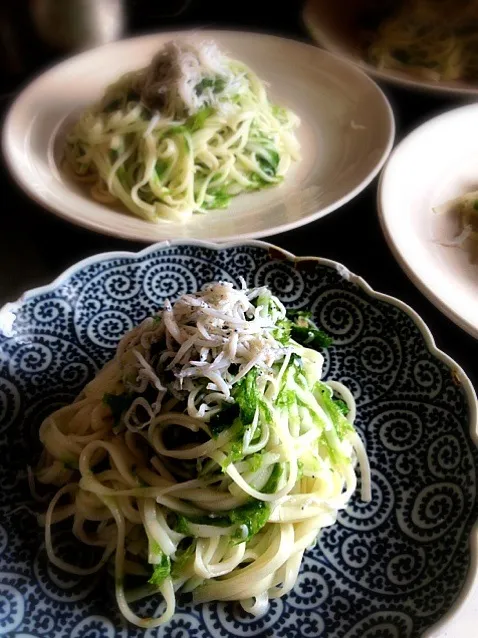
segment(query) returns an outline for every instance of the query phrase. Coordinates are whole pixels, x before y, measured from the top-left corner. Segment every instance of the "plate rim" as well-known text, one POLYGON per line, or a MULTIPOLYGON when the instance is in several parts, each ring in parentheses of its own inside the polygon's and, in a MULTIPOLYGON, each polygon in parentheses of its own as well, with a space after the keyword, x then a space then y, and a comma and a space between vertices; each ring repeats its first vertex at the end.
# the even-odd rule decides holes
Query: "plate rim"
POLYGON ((417 91, 423 91, 451 96, 461 96, 473 99, 478 95, 478 84, 473 86, 463 82, 458 83, 450 81, 436 82, 430 80, 415 78, 410 74, 396 70, 381 70, 365 61, 362 57, 352 55, 339 45, 335 44, 329 35, 330 31, 321 27, 314 18, 314 0, 306 0, 301 15, 304 26, 310 37, 319 45, 329 52, 334 53, 356 66, 367 74, 382 81, 404 88, 417 91))
MULTIPOLYGON (((395 297, 375 290, 365 279, 351 271, 345 265, 332 259, 315 256, 298 256, 287 250, 269 242, 259 240, 235 241, 221 243, 194 239, 182 239, 157 242, 137 251, 132 250, 106 251, 89 256, 71 265, 49 283, 26 290, 15 301, 9 302, 0 307, 0 336, 9 337, 2 328, 4 316, 7 320, 23 303, 39 295, 55 291, 70 278, 86 267, 112 259, 131 258, 138 259, 170 247, 195 246, 217 251, 246 246, 258 247, 267 250, 271 256, 278 255, 296 264, 311 261, 335 269, 341 277, 357 285, 370 297, 398 308, 410 317, 424 339, 425 346, 432 355, 444 363, 457 377, 465 393, 469 410, 469 435, 473 444, 478 448, 478 407, 477 396, 473 385, 463 369, 453 358, 438 347, 431 331, 426 323, 416 311, 406 303, 395 297)), ((468 540, 470 559, 468 570, 463 586, 455 601, 444 615, 432 626, 425 631, 422 638, 433 638, 435 632, 445 630, 459 614, 464 604, 470 597, 473 586, 478 582, 478 518, 471 528, 468 540)))
POLYGON ((439 121, 448 119, 451 115, 464 110, 478 110, 478 101, 445 110, 441 112, 415 127, 395 146, 385 164, 380 176, 377 188, 376 202, 380 225, 386 241, 394 257, 406 275, 427 299, 441 312, 449 319, 473 338, 478 339, 478 321, 474 324, 469 320, 464 318, 453 309, 449 304, 445 303, 437 293, 428 285, 422 279, 409 264, 408 261, 399 247, 390 228, 384 202, 384 185, 395 158, 410 140, 439 121))
MULTIPOLYGON (((117 229, 94 220, 83 220, 80 210, 68 213, 50 203, 48 197, 32 187, 13 157, 14 137, 11 128, 18 106, 22 104, 26 94, 33 89, 47 75, 67 65, 74 60, 115 47, 124 42, 138 41, 156 36, 169 37, 179 37, 184 34, 195 35, 200 34, 213 39, 215 35, 257 37, 266 38, 272 41, 292 43, 293 45, 314 51, 315 56, 331 59, 354 73, 373 89, 386 117, 386 130, 387 140, 368 175, 344 196, 320 210, 294 221, 284 223, 271 228, 238 234, 230 234, 208 238, 212 241, 223 242, 245 240, 267 237, 290 231, 314 222, 339 209, 359 195, 379 174, 393 149, 396 136, 396 124, 393 109, 388 98, 380 86, 361 68, 333 52, 327 51, 297 38, 289 37, 252 30, 214 29, 197 28, 149 31, 137 36, 122 38, 88 50, 74 54, 42 70, 23 86, 9 106, 3 121, 1 140, 1 150, 7 169, 18 187, 34 203, 57 217, 75 225, 103 235, 112 236, 149 244, 171 240, 166 231, 163 238, 152 238, 147 236, 147 231, 143 232, 121 228, 117 229)), ((191 236, 183 239, 195 239, 191 236)))

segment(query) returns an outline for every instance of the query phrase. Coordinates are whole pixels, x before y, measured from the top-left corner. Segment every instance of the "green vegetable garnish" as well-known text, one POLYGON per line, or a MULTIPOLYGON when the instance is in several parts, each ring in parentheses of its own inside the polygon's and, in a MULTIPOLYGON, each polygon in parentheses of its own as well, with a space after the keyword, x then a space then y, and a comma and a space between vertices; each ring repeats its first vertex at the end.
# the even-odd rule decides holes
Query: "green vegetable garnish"
POLYGON ((300 325, 296 323, 292 323, 290 333, 292 339, 301 345, 319 350, 328 347, 333 344, 333 339, 328 335, 326 333, 310 324, 306 326, 300 325))
POLYGON ((243 425, 246 426, 252 423, 257 408, 259 404, 260 395, 259 394, 256 383, 258 374, 257 368, 253 368, 233 387, 232 395, 239 406, 240 412, 240 418, 243 425))
POLYGON ((134 394, 126 392, 118 395, 107 393, 103 394, 103 403, 107 405, 110 409, 114 420, 114 424, 118 425, 121 419, 122 414, 130 407, 134 399, 134 394))
POLYGON ((337 407, 342 413, 345 417, 349 414, 350 410, 347 404, 343 400, 339 399, 334 399, 334 402, 337 407))
POLYGON ((202 525, 206 525, 220 527, 228 527, 231 523, 228 512, 219 512, 214 514, 214 516, 195 516, 187 517, 183 515, 176 514, 176 517, 172 525, 172 529, 177 532, 189 537, 193 536, 189 524, 202 525))
POLYGON ((209 420, 209 428, 213 437, 216 438, 222 431, 231 427, 239 416, 240 412, 239 405, 236 403, 232 404, 228 404, 216 415, 209 420))
POLYGON ((230 512, 230 519, 233 524, 245 525, 247 529, 247 535, 245 539, 241 529, 237 531, 234 537, 237 542, 249 541, 267 522, 270 514, 270 506, 264 501, 254 500, 249 503, 230 512))
POLYGON ((203 128, 205 122, 209 117, 215 113, 215 109, 209 106, 206 106, 201 109, 195 114, 189 117, 186 122, 186 127, 192 132, 194 132, 202 128, 203 128))
POLYGON ((339 405, 337 401, 332 398, 329 387, 319 381, 315 384, 314 393, 315 395, 326 411, 331 419, 338 436, 341 441, 347 433, 354 431, 353 427, 345 417, 344 415, 343 408, 339 405))
POLYGON ((319 350, 329 347, 333 343, 333 339, 323 331, 316 327, 311 318, 311 312, 295 310, 287 310, 287 319, 279 321, 273 335, 278 341, 284 345, 288 344, 290 339, 292 339, 301 345, 319 350))
POLYGON ((201 96, 207 88, 212 88, 213 93, 219 93, 223 91, 226 84, 225 80, 219 77, 209 77, 202 80, 195 86, 195 90, 198 96, 201 96))
POLYGON ((180 577, 186 566, 186 565, 194 560, 195 548, 195 543, 191 542, 186 548, 182 550, 178 550, 175 555, 175 560, 172 562, 171 575, 174 580, 180 577))
POLYGON ((287 119, 287 112, 285 108, 280 106, 274 105, 271 108, 273 115, 281 121, 286 121, 287 119))
POLYGON ((170 558, 163 553, 161 559, 159 563, 154 565, 153 573, 152 574, 148 581, 151 584, 159 587, 170 574, 171 572, 171 565, 170 558))
POLYGON ((255 414, 258 407, 262 409, 266 418, 271 418, 267 408, 260 399, 259 393, 256 384, 258 373, 257 368, 252 368, 239 382, 234 385, 231 394, 235 401, 235 404, 228 404, 216 415, 209 422, 209 427, 214 439, 224 430, 236 424, 242 430, 252 423, 255 414))
POLYGON ((264 493, 270 494, 277 491, 279 482, 283 472, 283 468, 281 463, 276 463, 273 468, 272 472, 268 480, 264 486, 261 491, 264 493))
POLYGON ((173 126, 168 129, 167 128, 167 133, 171 135, 184 135, 187 131, 188 130, 185 125, 180 125, 176 126, 173 126))
POLYGON ((280 158, 278 153, 275 151, 269 151, 267 154, 261 155, 257 157, 257 161, 263 172, 267 175, 273 177, 276 175, 277 170, 280 158))
POLYGON ((155 169, 156 176, 157 176, 159 180, 164 174, 167 170, 170 164, 166 161, 161 159, 156 160, 155 169))
POLYGON ((223 471, 229 464, 242 460, 244 456, 242 441, 243 440, 239 440, 232 443, 228 452, 227 453, 227 457, 222 466, 223 471))
POLYGON ((263 460, 263 454, 260 452, 249 457, 247 461, 248 461, 249 468, 251 472, 255 472, 259 470, 262 464, 263 460))
POLYGON ((184 516, 179 514, 178 513, 176 522, 173 528, 177 532, 181 534, 188 535, 190 535, 190 532, 188 524, 188 519, 184 516))
POLYGON ((231 199, 231 195, 224 189, 218 189, 207 193, 215 198, 211 201, 203 204, 203 207, 207 209, 219 209, 226 208, 229 204, 231 199))
POLYGON ((283 387, 279 393, 276 402, 277 407, 286 408, 290 408, 295 402, 296 404, 297 399, 295 391, 291 389, 287 389, 287 387, 283 387))

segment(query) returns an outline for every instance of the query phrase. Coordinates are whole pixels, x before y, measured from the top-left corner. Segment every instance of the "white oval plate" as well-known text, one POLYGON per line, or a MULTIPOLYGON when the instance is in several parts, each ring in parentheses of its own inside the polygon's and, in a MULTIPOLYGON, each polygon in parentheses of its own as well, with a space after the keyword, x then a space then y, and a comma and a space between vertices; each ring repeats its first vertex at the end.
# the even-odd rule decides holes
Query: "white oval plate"
POLYGON ((466 192, 478 189, 478 103, 451 110, 430 120, 416 129, 397 146, 383 171, 379 186, 378 203, 382 226, 388 243, 406 273, 428 298, 453 321, 478 339, 478 263, 470 251, 459 247, 445 247, 438 242, 448 241, 458 234, 457 223, 451 214, 438 215, 432 209, 466 192))
POLYGON ((361 3, 356 0, 343 0, 339 2, 330 2, 330 0, 307 0, 303 10, 303 22, 313 39, 327 50, 358 66, 373 77, 405 88, 473 97, 478 95, 478 83, 472 84, 462 81, 433 81, 418 77, 400 70, 386 69, 380 69, 364 60, 357 42, 357 30, 354 24, 361 3))
POLYGON ((221 31, 197 31, 154 34, 116 42, 76 56, 54 67, 33 81, 15 101, 6 119, 3 137, 3 148, 9 167, 20 186, 38 203, 62 217, 96 231, 146 242, 172 238, 200 238, 221 240, 258 237, 289 230, 324 216, 350 200, 364 188, 380 170, 393 145, 394 123, 390 105, 381 91, 365 74, 337 58, 314 47, 295 41, 262 34, 221 31), (92 200, 84 189, 66 176, 60 167, 62 141, 65 130, 82 108, 100 97, 106 86, 124 72, 146 65, 157 50, 168 40, 186 36, 196 40, 214 39, 224 51, 251 66, 270 85, 269 92, 273 100, 294 110, 302 119, 298 135, 302 146, 302 161, 293 167, 280 187, 237 197, 228 209, 195 216, 187 224, 165 221, 153 225, 119 209, 108 208, 92 200))

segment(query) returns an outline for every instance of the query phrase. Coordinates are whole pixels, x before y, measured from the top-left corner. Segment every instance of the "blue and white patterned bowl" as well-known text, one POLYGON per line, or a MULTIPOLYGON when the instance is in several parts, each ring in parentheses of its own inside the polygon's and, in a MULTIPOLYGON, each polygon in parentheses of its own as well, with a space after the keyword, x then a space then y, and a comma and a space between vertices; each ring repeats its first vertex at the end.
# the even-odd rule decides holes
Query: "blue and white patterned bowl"
POLYGON ((332 261, 296 258, 259 241, 241 245, 216 246, 198 243, 164 243, 137 253, 109 253, 77 264, 49 286, 26 293, 18 303, 6 305, 0 313, 0 635, 23 637, 107 638, 132 636, 213 637, 407 638, 424 635, 463 596, 468 587, 467 570, 476 557, 470 555, 470 538, 478 513, 476 489, 478 454, 470 433, 476 434, 476 398, 469 380, 453 361, 437 350, 428 329, 414 312, 398 301, 372 291, 365 282, 332 261), (289 306, 313 309, 316 321, 334 337, 334 346, 328 350, 325 368, 327 376, 344 381, 354 392, 358 408, 357 425, 365 439, 372 466, 373 501, 365 505, 356 497, 334 527, 324 530, 315 548, 307 552, 296 588, 283 599, 274 601, 268 614, 259 620, 241 614, 235 605, 180 606, 168 627, 146 632, 127 625, 118 617, 110 587, 61 573, 46 562, 41 531, 25 504, 29 500, 24 468, 36 453, 38 425, 48 412, 73 398, 88 379, 112 355, 121 334, 170 299, 218 278, 236 283, 242 275, 250 285, 267 285, 289 306))

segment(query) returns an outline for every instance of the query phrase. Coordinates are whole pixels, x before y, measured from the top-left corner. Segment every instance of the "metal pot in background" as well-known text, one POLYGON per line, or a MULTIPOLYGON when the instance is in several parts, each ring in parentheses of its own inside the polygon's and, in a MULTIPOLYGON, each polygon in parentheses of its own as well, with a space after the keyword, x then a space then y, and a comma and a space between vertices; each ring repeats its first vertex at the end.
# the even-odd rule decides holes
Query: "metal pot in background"
POLYGON ((207 0, 135 0, 0 0, 0 101, 41 68, 54 63, 64 56, 123 37, 130 32, 152 31, 158 28, 177 28, 177 20, 185 14, 190 14, 196 4, 195 21, 209 20, 206 9, 209 5, 207 0))
POLYGON ((33 25, 39 37, 44 43, 53 48, 65 52, 79 51, 103 44, 118 39, 126 32, 126 9, 124 0, 30 0, 30 11, 33 25))

